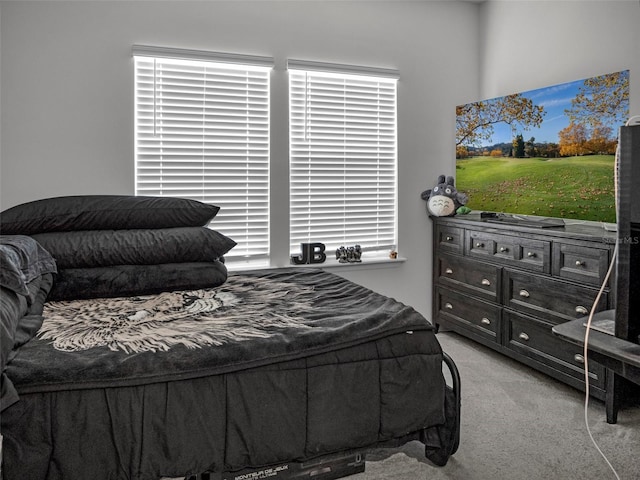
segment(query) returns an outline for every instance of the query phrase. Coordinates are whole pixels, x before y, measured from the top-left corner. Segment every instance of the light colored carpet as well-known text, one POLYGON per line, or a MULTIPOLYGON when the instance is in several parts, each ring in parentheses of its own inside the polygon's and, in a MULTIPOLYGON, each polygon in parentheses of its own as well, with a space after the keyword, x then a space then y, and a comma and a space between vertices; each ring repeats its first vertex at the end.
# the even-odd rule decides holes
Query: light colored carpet
MULTIPOLYGON (((584 422, 584 394, 549 377, 454 333, 442 332, 437 335, 443 348, 456 361, 462 380, 461 440, 459 449, 444 468, 432 466, 424 457, 422 443, 412 442, 399 449, 375 450, 367 454, 366 472, 346 477, 350 480, 586 480, 607 480, 616 478, 590 441, 584 422)), ((628 407, 620 411, 617 425, 606 424, 603 402, 591 398, 589 406, 589 422, 594 437, 622 480, 640 480, 640 407, 628 407)))

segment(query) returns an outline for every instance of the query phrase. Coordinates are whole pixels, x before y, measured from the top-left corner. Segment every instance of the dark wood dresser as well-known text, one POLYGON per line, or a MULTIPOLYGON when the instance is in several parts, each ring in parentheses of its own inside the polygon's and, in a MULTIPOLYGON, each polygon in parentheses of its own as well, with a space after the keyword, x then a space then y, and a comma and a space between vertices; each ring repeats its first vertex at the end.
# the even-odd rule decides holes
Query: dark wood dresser
MULTIPOLYGON (((551 333, 552 326, 587 316, 608 270, 616 238, 615 233, 606 231, 597 223, 577 223, 558 228, 539 228, 500 223, 491 223, 473 213, 468 215, 452 217, 433 217, 433 318, 438 327, 456 332, 496 350, 577 388, 584 389, 584 360, 581 347, 563 341, 551 333)), ((604 400, 606 392, 605 368, 594 362, 589 362, 591 395, 604 400)), ((600 297, 597 311, 614 308, 611 280, 600 297)))

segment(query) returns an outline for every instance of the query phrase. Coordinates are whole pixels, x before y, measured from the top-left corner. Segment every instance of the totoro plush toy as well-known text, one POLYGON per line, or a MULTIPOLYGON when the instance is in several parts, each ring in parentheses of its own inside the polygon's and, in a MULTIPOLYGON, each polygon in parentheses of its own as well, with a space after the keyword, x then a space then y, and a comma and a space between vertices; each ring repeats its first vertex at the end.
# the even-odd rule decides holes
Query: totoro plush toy
POLYGON ((446 177, 444 175, 440 175, 436 186, 433 189, 429 189, 421 193, 421 198, 427 201, 426 207, 428 214, 435 216, 453 216, 459 208, 467 203, 468 197, 466 194, 458 192, 454 186, 454 178, 451 176, 446 177))

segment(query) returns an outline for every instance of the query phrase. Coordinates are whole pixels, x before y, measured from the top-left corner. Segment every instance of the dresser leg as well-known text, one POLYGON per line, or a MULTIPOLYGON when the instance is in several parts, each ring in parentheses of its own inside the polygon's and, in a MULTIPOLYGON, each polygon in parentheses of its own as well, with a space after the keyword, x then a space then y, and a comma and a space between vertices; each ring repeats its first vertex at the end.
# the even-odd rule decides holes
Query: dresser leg
POLYGON ((607 381, 605 401, 606 419, 607 423, 612 424, 617 423, 617 416, 620 405, 622 393, 622 384, 621 379, 612 370, 607 370, 607 381))

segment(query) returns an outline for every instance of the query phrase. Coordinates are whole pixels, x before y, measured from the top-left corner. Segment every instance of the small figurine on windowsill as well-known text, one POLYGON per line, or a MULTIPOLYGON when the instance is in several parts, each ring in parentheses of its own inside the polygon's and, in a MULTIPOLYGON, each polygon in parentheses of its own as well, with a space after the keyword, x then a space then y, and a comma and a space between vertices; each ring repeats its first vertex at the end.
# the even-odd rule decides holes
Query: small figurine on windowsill
POLYGON ((396 250, 391 250, 389 253, 389 258, 393 260, 396 260, 398 254, 396 250))
POLYGON ((361 262, 361 255, 362 253, 360 244, 353 246, 346 247, 342 246, 336 250, 336 258, 339 263, 357 263, 361 262))

